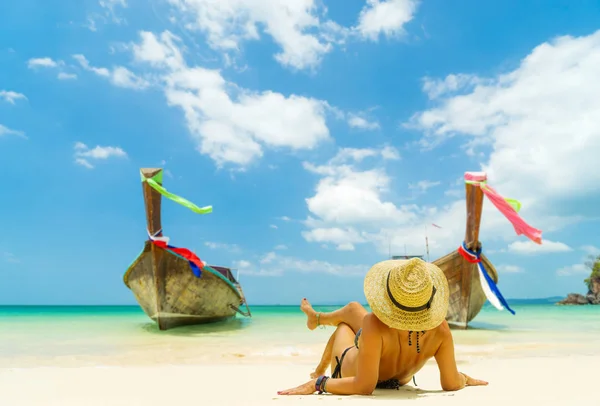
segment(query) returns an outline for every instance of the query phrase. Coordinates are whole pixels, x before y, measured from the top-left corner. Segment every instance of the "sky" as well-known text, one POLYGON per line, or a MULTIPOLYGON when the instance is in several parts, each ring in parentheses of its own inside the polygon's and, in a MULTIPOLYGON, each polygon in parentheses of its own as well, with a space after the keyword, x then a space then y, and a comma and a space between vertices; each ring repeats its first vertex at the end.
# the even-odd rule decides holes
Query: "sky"
POLYGON ((164 187, 200 206, 213 205, 213 213, 199 215, 169 200, 162 200, 163 230, 174 246, 190 248, 209 264, 231 267, 238 276, 250 304, 298 304, 303 297, 320 304, 364 300, 362 280, 370 266, 395 254, 427 255, 425 241, 427 236, 431 261, 457 249, 465 236, 465 171, 486 171, 490 187, 522 203, 521 216, 532 226, 543 230, 543 245, 537 245, 517 233, 489 200, 485 200, 480 237, 484 252, 499 270, 499 288, 506 298, 540 298, 584 291, 586 257, 599 254, 600 154, 600 5, 597 1, 529 1, 357 0, 331 1, 303 0, 109 0, 59 1, 23 0, 0 3, 0 166, 2 173, 0 224, 0 304, 136 304, 133 294, 123 283, 123 274, 142 248, 147 236, 139 169, 145 167, 164 167, 164 187))

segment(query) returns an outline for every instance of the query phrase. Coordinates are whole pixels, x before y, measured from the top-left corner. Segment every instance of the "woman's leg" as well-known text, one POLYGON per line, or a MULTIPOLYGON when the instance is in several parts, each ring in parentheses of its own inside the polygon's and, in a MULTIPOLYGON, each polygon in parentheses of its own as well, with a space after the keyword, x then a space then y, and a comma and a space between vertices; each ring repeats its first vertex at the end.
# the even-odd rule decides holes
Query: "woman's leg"
POLYGON ((363 318, 368 312, 359 302, 351 302, 340 309, 326 313, 317 313, 312 307, 306 298, 304 298, 301 303, 301 309, 307 316, 307 327, 312 330, 314 329, 319 325, 326 325, 337 326, 341 323, 345 323, 352 329, 355 334, 362 326, 363 318))
POLYGON ((354 344, 354 333, 350 327, 344 323, 340 323, 329 339, 321 359, 318 365, 310 375, 313 379, 325 374, 329 365, 331 365, 331 375, 333 375, 334 371, 337 366, 338 362, 342 363, 342 370, 343 376, 353 376, 355 369, 354 363, 355 361, 355 354, 351 354, 354 344), (350 346, 352 348, 346 353, 342 362, 342 355, 350 346))
POLYGON ((339 362, 340 374, 338 377, 350 377, 356 375, 356 363, 358 350, 354 345, 354 340, 355 334, 351 327, 344 323, 339 323, 333 335, 334 337, 331 353, 331 373, 332 379, 339 362))
POLYGON ((315 369, 316 370, 309 375, 313 379, 319 376, 324 375, 327 368, 330 365, 332 357, 332 352, 334 344, 336 337, 336 332, 334 332, 329 339, 326 346, 321 359, 318 365, 315 369))

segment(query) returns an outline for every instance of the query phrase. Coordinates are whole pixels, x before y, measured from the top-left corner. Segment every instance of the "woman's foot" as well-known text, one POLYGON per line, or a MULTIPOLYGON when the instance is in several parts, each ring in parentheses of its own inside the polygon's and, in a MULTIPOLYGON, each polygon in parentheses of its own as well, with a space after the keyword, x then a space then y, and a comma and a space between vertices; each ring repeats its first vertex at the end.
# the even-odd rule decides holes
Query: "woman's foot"
POLYGON ((307 326, 310 330, 314 330, 318 325, 317 313, 316 312, 306 298, 305 298, 301 301, 301 305, 300 307, 303 312, 307 315, 307 326))

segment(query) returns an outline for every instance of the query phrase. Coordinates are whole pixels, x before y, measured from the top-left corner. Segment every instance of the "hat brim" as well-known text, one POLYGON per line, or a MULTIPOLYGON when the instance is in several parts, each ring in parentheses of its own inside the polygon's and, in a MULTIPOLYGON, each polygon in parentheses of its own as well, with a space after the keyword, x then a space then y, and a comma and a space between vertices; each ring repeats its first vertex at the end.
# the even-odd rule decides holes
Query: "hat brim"
POLYGON ((389 273, 395 268, 405 265, 408 260, 387 260, 375 264, 366 275, 364 281, 364 293, 372 312, 385 324, 392 328, 408 331, 423 331, 430 330, 440 325, 445 319, 447 314, 449 293, 448 282, 442 270, 432 263, 424 262, 432 278, 432 282, 436 289, 430 308, 416 312, 408 312, 396 307, 387 294, 386 283, 389 273))

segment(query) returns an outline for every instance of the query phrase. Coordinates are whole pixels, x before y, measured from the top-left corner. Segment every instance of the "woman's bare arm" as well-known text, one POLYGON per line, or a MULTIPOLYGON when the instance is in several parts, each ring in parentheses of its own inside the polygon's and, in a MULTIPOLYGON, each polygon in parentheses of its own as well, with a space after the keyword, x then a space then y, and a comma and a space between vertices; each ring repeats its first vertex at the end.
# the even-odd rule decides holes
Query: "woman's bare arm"
POLYGON ((458 371, 455 358, 454 344, 450 328, 447 326, 440 330, 442 337, 442 342, 435 355, 435 357, 440 373, 440 380, 443 391, 454 391, 462 389, 466 386, 472 386, 487 385, 488 382, 472 378, 458 371))

